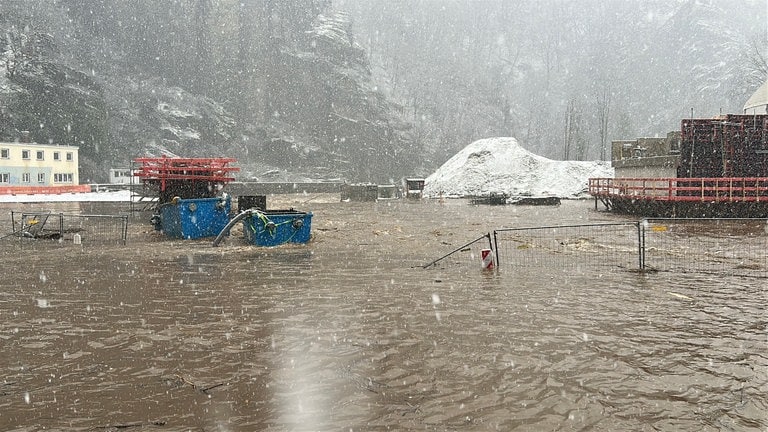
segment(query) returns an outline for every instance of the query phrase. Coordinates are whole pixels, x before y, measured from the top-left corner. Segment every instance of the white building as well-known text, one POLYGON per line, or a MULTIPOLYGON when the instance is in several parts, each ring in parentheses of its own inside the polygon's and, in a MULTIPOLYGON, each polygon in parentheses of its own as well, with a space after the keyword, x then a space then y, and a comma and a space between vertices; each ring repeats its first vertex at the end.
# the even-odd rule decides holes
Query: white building
POLYGON ((113 168, 109 170, 109 184, 136 184, 140 182, 132 173, 130 169, 126 168, 113 168))
POLYGON ((34 143, 0 142, 0 186, 71 186, 79 184, 78 163, 78 147, 69 146, 47 145, 34 143))
POLYGON ((757 89, 757 90, 748 100, 744 106, 743 113, 749 115, 753 115, 768 114, 768 81, 767 81, 757 89))

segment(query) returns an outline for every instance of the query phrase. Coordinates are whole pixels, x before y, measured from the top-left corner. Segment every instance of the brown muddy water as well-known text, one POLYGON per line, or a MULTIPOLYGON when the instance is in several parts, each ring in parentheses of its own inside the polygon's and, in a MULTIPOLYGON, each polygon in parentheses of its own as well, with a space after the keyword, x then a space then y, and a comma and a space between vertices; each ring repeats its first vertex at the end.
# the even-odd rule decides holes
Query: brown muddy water
MULTIPOLYGON (((132 218, 127 246, 101 246, 3 241, 0 292, 0 431, 79 430, 178 431, 566 430, 700 431, 768 429, 768 324, 765 280, 667 272, 516 272, 504 267, 494 272, 482 271, 479 265, 424 269, 418 267, 495 228, 629 220, 594 210, 592 201, 565 201, 560 207, 473 206, 462 200, 341 203, 336 196, 270 196, 270 207, 313 211, 313 239, 307 246, 250 247, 235 235, 213 249, 209 241, 172 241, 153 231, 145 214, 132 218)), ((127 204, 63 203, 59 204, 3 204, 1 225, 10 233, 10 210, 48 210, 108 215, 127 210, 127 204)))

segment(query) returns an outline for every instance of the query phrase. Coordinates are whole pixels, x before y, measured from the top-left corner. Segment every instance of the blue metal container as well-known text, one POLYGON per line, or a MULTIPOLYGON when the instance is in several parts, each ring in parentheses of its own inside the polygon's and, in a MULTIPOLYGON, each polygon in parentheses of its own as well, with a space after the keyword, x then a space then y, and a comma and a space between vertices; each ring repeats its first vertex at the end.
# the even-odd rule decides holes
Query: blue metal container
POLYGON ((231 206, 231 197, 224 197, 187 199, 176 199, 160 207, 161 215, 160 223, 164 233, 171 238, 194 239, 206 237, 217 236, 228 223, 231 206))
POLYGON ((296 211, 297 210, 270 210, 260 211, 243 219, 243 231, 245 239, 250 243, 259 246, 275 246, 287 243, 307 243, 310 237, 312 213, 296 211))

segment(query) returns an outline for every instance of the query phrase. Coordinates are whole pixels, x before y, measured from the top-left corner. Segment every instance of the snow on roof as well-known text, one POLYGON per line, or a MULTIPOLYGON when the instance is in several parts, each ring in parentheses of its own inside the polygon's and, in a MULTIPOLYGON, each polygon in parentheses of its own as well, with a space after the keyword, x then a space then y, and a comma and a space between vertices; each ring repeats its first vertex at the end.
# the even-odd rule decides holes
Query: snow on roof
POLYGON ((765 81, 747 101, 744 107, 744 114, 764 114, 768 113, 768 81, 765 81))
POLYGON ((491 193, 505 193, 510 196, 552 196, 567 198, 583 196, 588 187, 588 179, 594 177, 614 177, 614 169, 606 162, 556 161, 531 153, 520 146, 515 138, 506 137, 484 139, 473 142, 451 158, 425 181, 424 196, 433 197, 442 195, 459 197, 487 195, 491 193))

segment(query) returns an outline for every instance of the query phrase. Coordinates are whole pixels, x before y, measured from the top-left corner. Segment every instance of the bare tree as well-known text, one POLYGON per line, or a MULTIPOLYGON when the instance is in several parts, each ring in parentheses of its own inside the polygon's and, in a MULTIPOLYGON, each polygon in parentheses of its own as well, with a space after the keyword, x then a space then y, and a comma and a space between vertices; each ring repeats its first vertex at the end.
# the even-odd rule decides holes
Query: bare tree
POLYGON ((194 43, 197 62, 196 67, 198 72, 195 90, 202 94, 210 95, 210 87, 212 79, 210 22, 211 8, 210 0, 197 0, 195 4, 194 14, 195 18, 194 43))
POLYGON ((749 84, 757 87, 764 83, 768 78, 768 41, 764 38, 758 38, 756 37, 752 39, 746 58, 747 63, 746 67, 748 70, 746 75, 749 84))
POLYGON ((567 104, 565 116, 564 145, 564 151, 563 156, 564 160, 569 160, 571 149, 576 132, 577 127, 575 102, 572 98, 567 104))
POLYGON ((596 97, 597 113, 599 124, 600 156, 600 160, 606 160, 607 152, 609 117, 610 113, 611 95, 610 88, 606 85, 600 89, 596 97))

